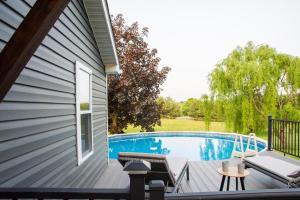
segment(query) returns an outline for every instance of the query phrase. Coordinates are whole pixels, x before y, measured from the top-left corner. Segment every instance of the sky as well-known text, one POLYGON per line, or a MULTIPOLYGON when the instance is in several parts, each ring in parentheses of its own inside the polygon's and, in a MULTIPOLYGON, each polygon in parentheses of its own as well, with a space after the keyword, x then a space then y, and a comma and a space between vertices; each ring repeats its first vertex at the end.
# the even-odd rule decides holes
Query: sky
POLYGON ((160 66, 167 66, 171 67, 171 71, 162 87, 161 96, 169 96, 178 101, 183 101, 192 97, 199 98, 203 94, 209 94, 208 75, 219 61, 227 57, 228 54, 238 46, 245 46, 248 41, 253 41, 256 45, 267 44, 274 48, 279 52, 290 54, 298 57, 300 53, 300 0, 108 0, 109 8, 112 15, 123 13, 127 25, 137 21, 141 27, 149 27, 149 36, 147 40, 151 47, 158 49, 158 55, 161 59, 160 66))

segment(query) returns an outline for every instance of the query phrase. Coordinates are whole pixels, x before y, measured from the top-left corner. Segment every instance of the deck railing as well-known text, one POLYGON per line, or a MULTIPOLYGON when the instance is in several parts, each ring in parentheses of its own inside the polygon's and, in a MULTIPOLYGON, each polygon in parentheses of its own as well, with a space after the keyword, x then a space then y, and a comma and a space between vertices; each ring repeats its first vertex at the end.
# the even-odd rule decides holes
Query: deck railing
MULTIPOLYGON (((210 200, 295 200, 299 200, 300 196, 300 189, 293 189, 295 190, 287 189, 273 189, 271 190, 240 191, 220 192, 198 193, 193 193, 171 194, 166 194, 164 199, 155 199, 155 200, 210 200)), ((149 200, 154 200, 153 198, 149 200)))
POLYGON ((164 193, 164 182, 157 180, 155 181, 151 181, 149 186, 150 190, 150 200, 208 200, 296 200, 300 200, 300 188, 296 188, 274 189, 254 190, 248 191, 237 191, 215 192, 209 192, 187 193, 164 193))
POLYGON ((87 199, 91 200, 96 199, 123 199, 130 200, 130 193, 128 189, 97 189, 91 188, 93 189, 75 188, 0 188, 0 199, 10 199, 14 200, 21 199, 36 199, 40 200, 47 199, 60 199, 64 200, 73 199, 87 199))
MULTIPOLYGON (((60 199, 64 200, 73 199, 89 199, 87 200, 102 199, 143 200, 147 199, 152 200, 225 200, 300 200, 300 188, 294 188, 259 190, 246 191, 212 192, 190 193, 165 193, 163 181, 153 181, 149 187, 149 196, 144 193, 139 197, 130 193, 133 192, 126 189, 91 189, 69 188, 0 188, 0 199, 10 199, 14 200, 21 199, 36 199, 40 200, 45 199, 49 200, 51 199, 55 200, 60 199)), ((142 191, 134 191, 139 193, 142 191)))
POLYGON ((281 152, 285 154, 291 155, 296 157, 300 157, 300 121, 295 121, 283 119, 273 119, 270 115, 268 118, 268 150, 273 150, 273 149, 281 152))

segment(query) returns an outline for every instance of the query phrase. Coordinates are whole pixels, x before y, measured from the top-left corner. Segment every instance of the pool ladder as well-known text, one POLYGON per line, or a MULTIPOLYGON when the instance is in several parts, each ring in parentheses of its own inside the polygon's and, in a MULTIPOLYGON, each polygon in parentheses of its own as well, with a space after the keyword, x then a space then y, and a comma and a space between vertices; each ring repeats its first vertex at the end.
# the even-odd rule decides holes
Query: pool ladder
POLYGON ((250 133, 248 136, 246 151, 244 151, 243 139, 242 135, 238 134, 235 135, 235 138, 233 150, 231 157, 232 158, 236 157, 241 158, 243 158, 253 156, 258 156, 258 149, 257 144, 256 137, 255 133, 250 133), (253 138, 254 146, 254 150, 250 149, 250 143, 252 138, 253 138), (240 144, 240 150, 237 150, 238 141, 240 144), (239 137, 239 142, 238 140, 239 137))

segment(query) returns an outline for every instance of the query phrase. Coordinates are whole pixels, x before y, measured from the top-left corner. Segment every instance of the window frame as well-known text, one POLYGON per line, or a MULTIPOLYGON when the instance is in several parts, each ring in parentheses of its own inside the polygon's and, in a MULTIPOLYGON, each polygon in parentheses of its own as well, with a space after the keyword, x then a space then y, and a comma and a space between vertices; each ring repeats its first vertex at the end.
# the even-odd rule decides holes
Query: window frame
POLYGON ((76 61, 76 127, 77 147, 77 151, 78 165, 82 164, 85 160, 86 160, 94 153, 93 130, 93 125, 92 98, 92 70, 85 66, 81 63, 78 61, 76 61), (91 116, 90 124, 91 130, 91 151, 89 152, 85 155, 83 155, 82 150, 81 126, 81 115, 83 114, 90 114, 91 116), (81 70, 89 74, 89 110, 80 111, 80 94, 79 89, 80 81, 79 74, 80 70, 81 70))

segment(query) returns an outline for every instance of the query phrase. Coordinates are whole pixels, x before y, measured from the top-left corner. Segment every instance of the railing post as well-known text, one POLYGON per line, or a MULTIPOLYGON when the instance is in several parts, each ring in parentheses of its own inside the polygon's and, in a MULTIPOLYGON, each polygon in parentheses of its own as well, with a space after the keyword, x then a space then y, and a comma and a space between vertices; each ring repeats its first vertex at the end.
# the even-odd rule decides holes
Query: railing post
POLYGON ((142 160, 138 160, 140 161, 128 161, 125 165, 123 170, 128 172, 130 179, 130 200, 145 200, 145 177, 148 171, 150 171, 150 163, 142 160))
POLYGON ((268 117, 268 145, 267 150, 270 151, 272 150, 272 117, 270 114, 268 117))
POLYGON ((150 196, 150 200, 165 200, 164 195, 165 188, 164 183, 163 181, 159 180, 152 180, 151 182, 150 180, 149 186, 150 196))

